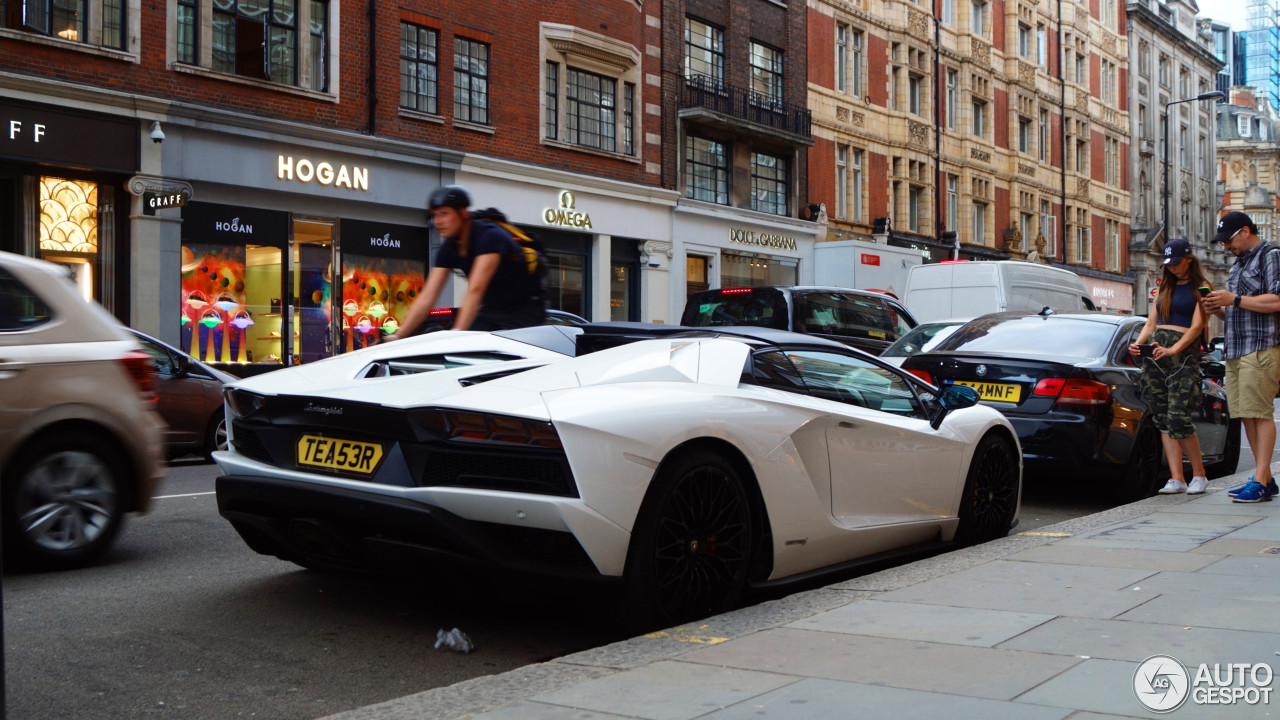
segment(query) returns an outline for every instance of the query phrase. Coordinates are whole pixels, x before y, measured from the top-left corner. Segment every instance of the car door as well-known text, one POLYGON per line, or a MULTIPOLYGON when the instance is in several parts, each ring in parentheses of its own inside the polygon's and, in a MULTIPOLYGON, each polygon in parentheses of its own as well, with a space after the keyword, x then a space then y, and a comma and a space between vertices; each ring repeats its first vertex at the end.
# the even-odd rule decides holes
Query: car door
POLYGON ((812 396, 828 401, 826 435, 831 474, 831 508, 836 520, 848 527, 891 524, 952 517, 965 444, 943 427, 937 431, 930 426, 928 414, 908 380, 895 370, 852 352, 798 348, 785 351, 812 396))
POLYGON ((157 367, 158 393, 157 408, 167 426, 165 433, 165 444, 170 451, 202 443, 208 419, 208 414, 198 417, 206 405, 204 384, 199 377, 195 377, 181 371, 182 364, 169 349, 145 337, 137 336, 143 350, 153 357, 157 367))

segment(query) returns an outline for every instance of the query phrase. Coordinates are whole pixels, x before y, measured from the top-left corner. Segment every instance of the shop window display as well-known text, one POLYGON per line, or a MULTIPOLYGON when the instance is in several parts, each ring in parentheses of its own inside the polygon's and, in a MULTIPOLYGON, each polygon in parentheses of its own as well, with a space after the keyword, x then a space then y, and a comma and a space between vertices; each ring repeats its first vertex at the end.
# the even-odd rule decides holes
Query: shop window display
POLYGON ((93 300, 95 296, 94 267, 98 257, 98 188, 95 183, 54 177, 40 177, 40 258, 63 265, 70 270, 72 279, 86 300, 93 300))
POLYGON ((425 282, 422 260, 402 259, 353 255, 345 255, 343 263, 342 312, 342 351, 351 351, 372 345, 380 336, 396 331, 425 282))
POLYGON ((798 280, 798 262, 794 259, 726 252, 722 254, 721 287, 727 288, 764 286, 768 285, 781 286, 794 286, 798 280))
POLYGON ((280 363, 281 309, 279 294, 282 250, 272 247, 199 243, 189 243, 181 248, 181 290, 182 294, 180 346, 185 351, 207 362, 244 363, 280 363))

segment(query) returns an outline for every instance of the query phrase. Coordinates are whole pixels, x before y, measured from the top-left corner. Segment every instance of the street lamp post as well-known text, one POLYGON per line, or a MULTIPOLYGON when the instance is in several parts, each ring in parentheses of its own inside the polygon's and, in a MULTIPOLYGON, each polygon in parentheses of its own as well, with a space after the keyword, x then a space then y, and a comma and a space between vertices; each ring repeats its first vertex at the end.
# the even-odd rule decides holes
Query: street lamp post
POLYGON ((1162 198, 1163 210, 1161 231, 1166 243, 1169 238, 1169 197, 1171 190, 1169 176, 1169 148, 1171 144, 1170 134, 1172 125, 1170 114, 1170 107, 1175 104, 1198 101, 1225 99, 1226 95, 1221 91, 1210 91, 1191 98, 1176 100, 1166 103, 1164 118, 1164 145, 1162 154, 1163 170, 1163 189, 1162 198))

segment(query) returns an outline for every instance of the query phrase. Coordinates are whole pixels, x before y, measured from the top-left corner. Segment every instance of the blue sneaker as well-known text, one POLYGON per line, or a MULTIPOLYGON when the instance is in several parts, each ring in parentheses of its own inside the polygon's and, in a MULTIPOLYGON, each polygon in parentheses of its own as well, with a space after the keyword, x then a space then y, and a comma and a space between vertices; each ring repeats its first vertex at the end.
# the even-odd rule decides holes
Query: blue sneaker
MULTIPOLYGON (((1235 497, 1249 484, 1254 482, 1254 477, 1252 474, 1244 485, 1238 487, 1230 490, 1227 493, 1229 497, 1235 497)), ((1274 478, 1267 484, 1267 489, 1270 495, 1273 496, 1280 494, 1280 487, 1278 487, 1274 478)))
POLYGON ((1244 486, 1236 496, 1231 499, 1236 503, 1252 503, 1270 501, 1273 494, 1270 489, 1255 481, 1251 481, 1244 486))

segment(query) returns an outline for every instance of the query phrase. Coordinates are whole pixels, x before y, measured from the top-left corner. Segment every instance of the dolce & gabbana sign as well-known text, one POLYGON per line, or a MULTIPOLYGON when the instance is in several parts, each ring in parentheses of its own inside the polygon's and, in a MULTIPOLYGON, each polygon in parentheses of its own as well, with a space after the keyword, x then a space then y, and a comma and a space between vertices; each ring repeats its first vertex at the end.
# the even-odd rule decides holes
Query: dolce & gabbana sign
POLYGON ((546 208, 542 217, 545 224, 576 229, 591 229, 592 225, 590 215, 584 212, 579 212, 576 208, 576 198, 572 192, 566 190, 559 193, 559 208, 546 208))
POLYGON ((788 236, 770 233, 758 233, 744 229, 730 228, 730 242, 776 249, 796 251, 799 247, 796 239, 788 236))

